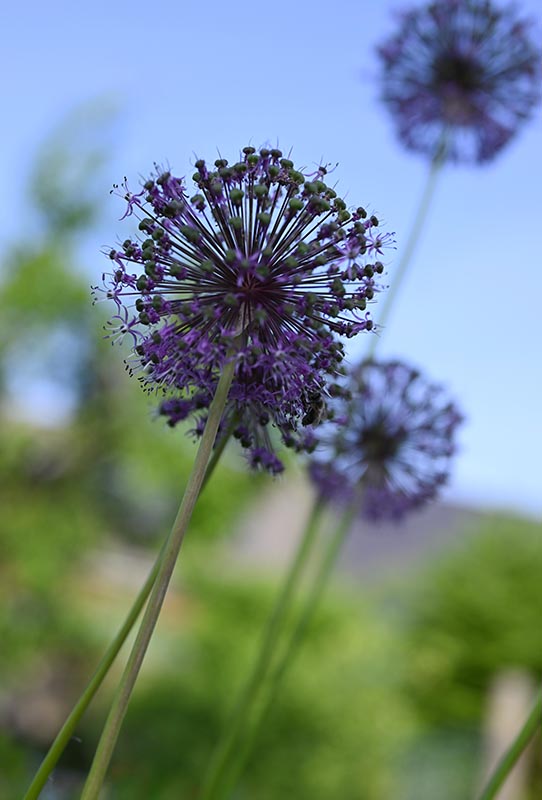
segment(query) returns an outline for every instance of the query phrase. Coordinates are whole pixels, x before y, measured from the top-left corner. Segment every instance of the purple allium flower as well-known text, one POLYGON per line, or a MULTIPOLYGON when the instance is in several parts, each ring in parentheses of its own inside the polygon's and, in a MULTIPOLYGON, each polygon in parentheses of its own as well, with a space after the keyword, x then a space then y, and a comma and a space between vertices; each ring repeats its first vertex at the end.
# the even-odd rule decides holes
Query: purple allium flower
POLYGON ((454 405, 445 398, 441 387, 430 383, 416 370, 398 361, 379 362, 365 361, 349 374, 344 387, 349 391, 329 402, 332 418, 316 430, 318 445, 309 467, 309 473, 323 499, 344 504, 359 503, 359 515, 372 520, 398 519, 410 510, 421 506, 434 497, 447 478, 450 458, 454 452, 454 435, 461 418, 454 405))
POLYGON ((374 276, 384 270, 378 258, 391 236, 378 233, 378 220, 360 208, 352 212, 325 181, 326 167, 306 176, 278 149, 244 147, 239 161, 230 164, 220 157, 211 168, 202 159, 195 161, 194 190, 189 192, 186 181, 160 169, 134 195, 125 184, 119 190, 128 202, 126 214, 138 217, 140 233, 109 253, 114 271, 106 276, 106 296, 116 303, 117 313, 111 322, 112 334, 131 337, 135 350, 129 367, 138 371, 146 387, 162 389, 167 396, 159 409, 171 425, 195 415, 195 434, 202 432, 221 368, 229 356, 236 359, 235 375, 221 431, 232 433, 249 452, 249 462, 276 473, 283 468, 273 450, 269 428, 278 428, 285 444, 299 450, 312 447, 312 434, 297 426, 310 392, 320 391, 340 374, 343 347, 338 336, 350 337, 373 328, 366 308, 378 289, 374 276))
POLYGON ((514 135, 519 127, 531 114, 540 97, 541 50, 532 37, 530 22, 518 19, 513 7, 496 8, 490 0, 437 0, 402 14, 399 31, 379 47, 382 69, 382 98, 393 114, 400 138, 407 148, 435 157, 437 153, 449 160, 481 163, 491 160, 514 135))

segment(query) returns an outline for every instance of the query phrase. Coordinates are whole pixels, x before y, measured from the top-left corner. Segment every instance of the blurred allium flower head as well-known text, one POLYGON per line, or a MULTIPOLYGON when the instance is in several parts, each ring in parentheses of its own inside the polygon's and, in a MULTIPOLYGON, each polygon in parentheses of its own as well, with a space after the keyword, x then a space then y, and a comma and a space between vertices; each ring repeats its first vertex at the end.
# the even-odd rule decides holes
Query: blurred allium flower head
POLYGON ((488 0, 437 0, 402 14, 398 32, 379 47, 382 69, 382 98, 394 117, 400 138, 407 148, 425 153, 431 157, 440 156, 451 160, 482 163, 490 160, 510 141, 520 126, 531 114, 540 98, 541 50, 532 36, 530 22, 518 18, 513 7, 496 7, 488 0))
POLYGON ((318 444, 309 466, 309 474, 322 498, 343 505, 355 503, 360 515, 371 520, 398 519, 412 509, 417 508, 434 498, 448 476, 450 458, 454 452, 454 436, 461 417, 440 386, 429 383, 418 371, 398 361, 364 361, 349 375, 345 382, 348 392, 329 401, 331 418, 317 429, 318 444))
POLYGON ((245 147, 235 164, 218 158, 212 168, 202 159, 196 161, 192 192, 184 179, 158 168, 135 194, 125 185, 116 188, 129 203, 125 215, 138 217, 140 233, 109 253, 114 272, 104 276, 106 296, 116 303, 117 313, 110 323, 113 336, 131 336, 135 350, 129 366, 138 373, 148 389, 159 388, 167 394, 159 409, 172 425, 195 414, 195 432, 201 434, 220 371, 228 357, 237 363, 221 434, 232 433, 249 452, 250 463, 276 473, 283 467, 273 450, 268 427, 278 428, 286 445, 299 450, 312 447, 312 432, 297 423, 305 413, 308 393, 321 391, 338 376, 344 351, 338 336, 350 337, 373 328, 366 308, 378 289, 374 277, 384 270, 379 258, 391 235, 378 233, 378 220, 359 207, 352 212, 325 181, 326 166, 304 175, 279 149, 245 147))

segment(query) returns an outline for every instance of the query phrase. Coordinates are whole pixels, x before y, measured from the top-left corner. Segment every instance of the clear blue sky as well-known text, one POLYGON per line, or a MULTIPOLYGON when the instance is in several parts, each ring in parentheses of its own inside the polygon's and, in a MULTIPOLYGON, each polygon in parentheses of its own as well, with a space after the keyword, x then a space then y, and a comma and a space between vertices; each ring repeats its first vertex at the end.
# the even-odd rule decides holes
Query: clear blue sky
MULTIPOLYGON (((24 219, 25 177, 41 141, 70 110, 97 97, 109 97, 119 104, 122 120, 116 136, 115 156, 103 188, 107 243, 123 233, 117 201, 109 199, 108 187, 116 179, 148 172, 154 160, 169 162, 177 174, 188 172, 195 153, 212 159, 218 150, 232 158, 243 144, 279 143, 283 150, 293 149, 295 163, 340 162, 334 176, 350 202, 369 206, 396 233, 398 249, 403 244, 426 173, 425 160, 404 151, 395 139, 387 112, 378 105, 374 45, 393 29, 391 11, 398 3, 344 0, 340 3, 277 0, 272 4, 204 2, 100 0, 80 5, 50 0, 46 3, 9 3, 0 14, 3 35, 0 56, 3 122, 0 133, 3 185, 2 236, 20 236, 24 219)), ((483 168, 447 168, 443 174, 429 220, 411 272, 383 338, 379 355, 403 356, 426 370, 433 378, 447 383, 467 416, 448 498, 542 513, 541 423, 542 266, 540 238, 542 223, 541 113, 492 164, 483 168)), ((103 225, 97 241, 84 254, 97 275, 105 265, 98 250, 104 241, 103 225)), ((533 16, 542 16, 538 0, 518 4, 533 16)), ((389 280, 393 280, 394 252, 388 258, 389 280)))

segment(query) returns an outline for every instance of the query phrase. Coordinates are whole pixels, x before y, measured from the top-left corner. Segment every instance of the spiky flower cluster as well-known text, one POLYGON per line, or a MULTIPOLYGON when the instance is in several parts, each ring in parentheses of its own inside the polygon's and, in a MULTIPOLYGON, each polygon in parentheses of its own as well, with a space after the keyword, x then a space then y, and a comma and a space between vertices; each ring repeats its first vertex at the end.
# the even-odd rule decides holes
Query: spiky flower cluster
POLYGON ((138 371, 146 387, 163 389, 167 395, 159 409, 172 425, 195 414, 197 434, 202 431, 221 368, 229 357, 235 359, 235 375, 221 434, 233 434, 249 452, 251 463, 277 473, 283 466, 274 453, 268 428, 278 428, 286 445, 298 449, 309 449, 313 439, 297 421, 304 415, 309 394, 320 391, 339 374, 343 351, 339 336, 351 337, 373 327, 366 308, 378 289, 374 276, 384 271, 379 257, 391 236, 377 232, 379 221, 360 207, 352 212, 323 179, 328 171, 322 166, 311 175, 302 174, 279 149, 244 147, 239 161, 230 165, 226 159, 217 159, 211 169, 204 160, 195 161, 195 191, 189 192, 185 180, 160 169, 134 195, 125 185, 117 188, 128 201, 127 213, 138 217, 140 233, 109 253, 115 269, 105 276, 107 297, 116 303, 118 312, 111 322, 112 334, 132 336, 135 353, 130 366, 138 371))
POLYGON ((407 148, 451 160, 482 163, 492 159, 512 138, 521 124, 529 117, 540 98, 541 50, 530 33, 528 21, 518 19, 514 7, 497 8, 488 0, 437 0, 402 14, 399 31, 379 48, 382 67, 382 98, 394 116, 399 136, 407 148))
POLYGON ((334 413, 333 420, 323 423, 318 434, 319 443, 309 466, 309 473, 323 499, 346 505, 354 502, 361 516, 372 520, 399 519, 410 510, 421 506, 434 497, 448 477, 449 462, 454 450, 454 435, 461 418, 454 405, 445 398, 441 387, 430 383, 416 370, 398 361, 378 362, 365 360, 349 375, 345 385, 350 397, 344 395, 331 401, 330 408, 334 413))

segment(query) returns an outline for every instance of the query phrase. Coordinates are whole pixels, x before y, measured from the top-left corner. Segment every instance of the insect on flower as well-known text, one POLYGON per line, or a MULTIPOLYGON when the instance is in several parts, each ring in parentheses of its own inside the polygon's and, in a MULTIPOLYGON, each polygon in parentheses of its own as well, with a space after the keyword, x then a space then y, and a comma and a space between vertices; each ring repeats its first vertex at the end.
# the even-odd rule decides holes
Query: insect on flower
POLYGON ((302 419, 302 426, 317 425, 324 419, 326 411, 326 405, 322 393, 317 391, 311 390, 307 394, 303 401, 305 413, 302 419))

